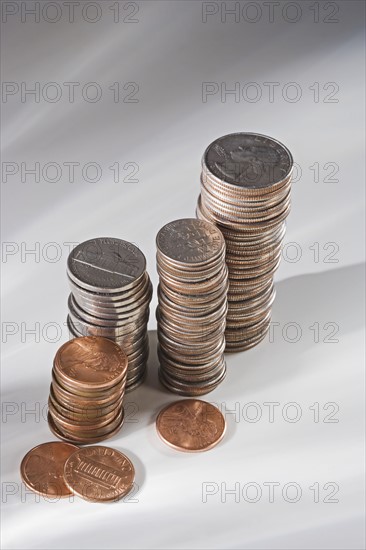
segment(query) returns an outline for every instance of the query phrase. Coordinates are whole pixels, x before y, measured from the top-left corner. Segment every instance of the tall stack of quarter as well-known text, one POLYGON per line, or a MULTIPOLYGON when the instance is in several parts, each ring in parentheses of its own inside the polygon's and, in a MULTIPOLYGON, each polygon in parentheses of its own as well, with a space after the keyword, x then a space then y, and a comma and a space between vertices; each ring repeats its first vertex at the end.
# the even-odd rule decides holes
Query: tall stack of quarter
POLYGON ((95 443, 112 436, 118 431, 123 422, 123 397, 124 397, 128 363, 127 356, 117 344, 107 339, 99 337, 82 337, 73 339, 61 346, 57 352, 54 360, 51 385, 48 405, 49 409, 48 423, 51 431, 60 438, 73 443, 95 443))
POLYGON ((202 161, 201 192, 197 207, 197 218, 214 222, 223 233, 226 243, 226 261, 229 271, 228 314, 225 334, 227 351, 236 351, 249 349, 259 343, 265 336, 269 328, 271 316, 271 309, 275 296, 273 277, 280 262, 281 248, 285 232, 285 221, 290 209, 291 178, 293 169, 293 159, 287 148, 278 141, 264 135, 249 133, 236 133, 221 137, 209 145, 204 154, 202 161))
POLYGON ((95 238, 79 245, 69 254, 67 270, 71 292, 68 303, 69 308, 68 325, 72 337, 91 335, 104 337, 113 340, 121 346, 128 356, 128 367, 126 391, 132 390, 144 380, 149 349, 148 344, 147 325, 149 317, 149 306, 152 295, 152 286, 146 270, 145 255, 133 244, 119 239, 109 238, 95 238))
POLYGON ((157 318, 158 326, 158 354, 160 362, 159 376, 163 385, 173 392, 188 396, 202 395, 216 388, 224 378, 226 373, 226 366, 224 358, 225 340, 224 336, 227 307, 228 272, 225 262, 225 242, 221 233, 212 223, 195 219, 182 219, 167 224, 157 234, 157 268, 159 275, 157 318))

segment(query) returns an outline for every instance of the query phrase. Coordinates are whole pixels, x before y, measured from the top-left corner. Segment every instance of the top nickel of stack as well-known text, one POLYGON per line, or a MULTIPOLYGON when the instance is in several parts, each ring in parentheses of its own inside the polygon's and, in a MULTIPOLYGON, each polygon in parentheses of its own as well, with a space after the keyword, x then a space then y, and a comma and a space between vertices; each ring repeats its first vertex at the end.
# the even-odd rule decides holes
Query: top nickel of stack
POLYGON ((126 391, 133 389, 142 382, 145 374, 148 351, 147 323, 149 318, 149 306, 152 294, 152 286, 146 270, 145 256, 136 246, 129 242, 112 238, 96 238, 80 244, 68 255, 67 272, 71 292, 68 303, 69 308, 68 325, 72 336, 100 336, 113 340, 122 347, 128 357, 128 365, 126 391))
POLYGON ((254 346, 264 338, 269 328, 271 316, 271 308, 275 295, 273 276, 280 262, 281 248, 285 232, 285 220, 290 210, 291 179, 293 170, 293 159, 288 149, 276 140, 264 135, 251 133, 236 133, 217 138, 206 150, 202 158, 201 192, 197 207, 197 217, 214 222, 224 235, 226 246, 226 261, 229 271, 228 314, 225 334, 227 351, 236 351, 248 349, 254 346))

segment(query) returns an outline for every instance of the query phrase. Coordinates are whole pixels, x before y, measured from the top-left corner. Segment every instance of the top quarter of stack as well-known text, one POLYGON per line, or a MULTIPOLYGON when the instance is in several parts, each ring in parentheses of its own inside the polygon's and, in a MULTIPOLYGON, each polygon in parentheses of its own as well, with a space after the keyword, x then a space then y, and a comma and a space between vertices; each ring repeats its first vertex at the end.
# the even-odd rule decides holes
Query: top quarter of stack
POLYGON ((254 195, 265 194, 279 187, 291 177, 293 169, 293 158, 287 147, 277 140, 265 135, 254 133, 246 133, 242 132, 225 135, 215 140, 209 145, 204 153, 202 160, 203 177, 207 176, 219 185, 227 186, 234 192, 236 186, 239 193, 244 190, 254 195))

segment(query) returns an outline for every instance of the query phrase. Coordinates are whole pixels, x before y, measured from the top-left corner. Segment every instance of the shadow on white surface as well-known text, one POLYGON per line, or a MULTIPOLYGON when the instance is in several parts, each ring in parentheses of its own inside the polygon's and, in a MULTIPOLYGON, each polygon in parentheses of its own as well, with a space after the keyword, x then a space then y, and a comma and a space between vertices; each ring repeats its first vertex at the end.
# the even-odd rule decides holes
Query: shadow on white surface
POLYGON ((317 362, 312 359, 312 353, 325 346, 336 346, 349 335, 361 329, 364 325, 364 281, 365 271, 363 263, 352 266, 331 270, 317 274, 309 274, 283 280, 276 284, 277 293, 272 312, 272 330, 261 344, 247 352, 227 356, 228 368, 228 378, 226 382, 225 394, 230 398, 230 393, 236 395, 241 394, 248 398, 256 390, 278 385, 291 379, 301 378, 305 373, 318 368, 317 362))

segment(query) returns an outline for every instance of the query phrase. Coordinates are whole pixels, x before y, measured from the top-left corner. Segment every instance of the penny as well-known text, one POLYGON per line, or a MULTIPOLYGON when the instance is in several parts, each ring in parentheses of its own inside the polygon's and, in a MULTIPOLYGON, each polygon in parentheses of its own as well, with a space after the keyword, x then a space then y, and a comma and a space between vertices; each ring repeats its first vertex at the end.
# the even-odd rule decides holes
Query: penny
MULTIPOLYGON (((98 430, 108 425, 117 418, 120 413, 122 404, 121 399, 111 411, 93 418, 89 418, 86 416, 80 418, 76 415, 72 414, 68 415, 67 411, 63 410, 49 398, 48 405, 48 409, 54 420, 62 429, 70 432, 85 433, 89 433, 93 436, 96 435, 98 430)), ((99 432, 98 435, 102 435, 99 432)))
POLYGON ((170 404, 160 411, 156 420, 156 428, 159 436, 166 444, 180 451, 194 452, 205 451, 211 449, 221 441, 224 436, 226 427, 225 419, 219 410, 214 406, 204 401, 196 399, 185 399, 170 404))
POLYGON ((73 339, 61 346, 56 355, 54 365, 57 374, 77 388, 79 386, 91 389, 98 389, 109 388, 119 382, 126 373, 128 361, 125 353, 117 344, 107 339, 88 336, 73 339))
POLYGON ((75 445, 63 442, 48 442, 39 445, 30 450, 24 457, 21 463, 20 470, 22 480, 29 489, 41 495, 51 498, 59 498, 68 496, 73 493, 66 484, 64 478, 64 465, 68 458, 79 448, 75 445))
POLYGON ((119 424, 111 430, 111 431, 100 436, 93 436, 95 437, 85 436, 83 437, 78 434, 69 435, 61 431, 52 418, 49 412, 47 417, 49 429, 52 433, 57 437, 67 442, 80 445, 93 444, 103 441, 112 437, 118 433, 122 426, 124 421, 124 417, 123 414, 119 424))
POLYGON ((67 460, 64 467, 64 475, 65 481, 71 492, 86 500, 94 502, 109 502, 118 500, 130 492, 133 486, 135 475, 134 466, 127 456, 116 450, 108 447, 100 446, 91 446, 76 450, 67 460))
POLYGON ((124 413, 123 408, 120 408, 115 416, 104 425, 100 425, 96 423, 90 427, 73 424, 68 424, 64 421, 61 422, 60 416, 53 416, 50 408, 50 413, 54 423, 57 428, 61 432, 67 437, 81 442, 85 440, 88 442, 94 442, 96 438, 107 436, 120 426, 122 424, 124 417, 124 413))
POLYGON ((54 387, 51 386, 49 399, 57 411, 70 419, 89 420, 100 418, 114 410, 118 409, 121 404, 122 399, 119 394, 116 400, 112 401, 108 406, 93 403, 91 406, 86 400, 84 405, 77 400, 63 399, 62 395, 58 394, 54 387))
POLYGON ((96 391, 90 392, 78 390, 70 384, 69 385, 59 378, 53 368, 52 373, 52 389, 55 393, 58 399, 68 401, 74 403, 76 407, 79 403, 82 408, 87 404, 91 406, 109 405, 118 398, 123 391, 126 382, 125 378, 123 379, 117 384, 107 390, 96 391))

